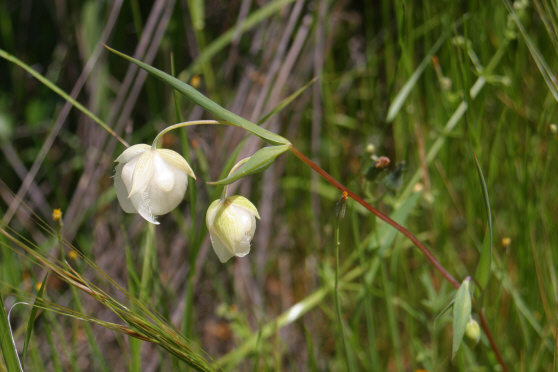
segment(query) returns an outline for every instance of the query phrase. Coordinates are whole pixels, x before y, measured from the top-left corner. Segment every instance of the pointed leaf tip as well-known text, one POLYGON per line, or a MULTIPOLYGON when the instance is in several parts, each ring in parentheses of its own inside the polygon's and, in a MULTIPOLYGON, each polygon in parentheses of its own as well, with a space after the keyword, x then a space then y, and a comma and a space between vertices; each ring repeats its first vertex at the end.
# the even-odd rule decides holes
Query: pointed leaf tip
POLYGON ((281 145, 277 146, 273 146, 265 147, 256 152, 254 155, 235 172, 227 178, 213 182, 207 182, 208 184, 217 186, 229 184, 245 176, 263 171, 271 165, 276 157, 289 149, 289 145, 281 145))

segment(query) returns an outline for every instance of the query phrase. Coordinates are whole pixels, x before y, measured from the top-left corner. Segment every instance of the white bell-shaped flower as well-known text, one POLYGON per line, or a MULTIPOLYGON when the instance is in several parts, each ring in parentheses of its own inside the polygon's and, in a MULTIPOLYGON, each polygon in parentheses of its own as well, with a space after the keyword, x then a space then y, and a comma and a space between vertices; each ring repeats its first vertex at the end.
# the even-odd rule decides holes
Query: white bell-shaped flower
POLYGON ((129 147, 114 161, 120 163, 115 167, 114 183, 119 203, 126 213, 138 213, 148 221, 154 224, 160 224, 155 220, 156 216, 165 214, 176 208, 183 199, 188 185, 188 174, 195 179, 195 175, 187 162, 181 155, 174 151, 166 149, 154 149, 150 146, 143 144, 139 144, 129 147))
POLYGON ((206 216, 206 222, 209 232, 213 248, 222 263, 226 262, 233 256, 242 257, 246 256, 250 251, 251 241, 254 235, 256 227, 256 218, 260 219, 259 213, 254 205, 247 198, 240 196, 232 196, 225 199, 224 201, 220 199, 213 202, 208 209, 206 216))

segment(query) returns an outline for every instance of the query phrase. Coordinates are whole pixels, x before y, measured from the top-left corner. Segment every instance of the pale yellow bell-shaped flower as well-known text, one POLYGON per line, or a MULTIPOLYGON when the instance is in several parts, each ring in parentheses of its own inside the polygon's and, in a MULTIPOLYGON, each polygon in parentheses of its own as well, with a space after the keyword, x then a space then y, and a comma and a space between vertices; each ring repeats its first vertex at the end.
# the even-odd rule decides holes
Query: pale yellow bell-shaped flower
POLYGON ((195 175, 187 162, 181 155, 174 151, 166 149, 154 149, 150 146, 143 144, 139 144, 129 147, 114 161, 120 163, 115 167, 114 183, 119 203, 126 213, 138 213, 148 221, 154 224, 160 224, 155 220, 156 216, 165 214, 176 208, 183 199, 188 185, 188 174, 195 179, 195 175))
POLYGON ((249 200, 242 196, 232 196, 225 199, 224 201, 220 199, 213 202, 208 209, 206 216, 206 222, 209 232, 213 248, 221 262, 226 262, 233 256, 242 257, 246 256, 250 251, 251 241, 254 235, 256 227, 256 218, 261 219, 256 208, 249 200))

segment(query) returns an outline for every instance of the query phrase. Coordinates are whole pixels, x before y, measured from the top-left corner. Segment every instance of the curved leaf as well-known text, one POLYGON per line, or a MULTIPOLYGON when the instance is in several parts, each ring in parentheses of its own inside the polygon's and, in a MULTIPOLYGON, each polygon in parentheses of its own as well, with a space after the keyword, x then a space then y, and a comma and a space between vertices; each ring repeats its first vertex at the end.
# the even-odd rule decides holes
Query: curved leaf
POLYGON ((475 280, 477 284, 475 291, 476 296, 481 297, 488 283, 490 277, 492 256, 492 250, 493 232, 490 203, 486 183, 479 163, 475 153, 473 152, 474 157, 481 186, 486 212, 487 214, 488 228, 483 241, 483 245, 475 274, 475 280))
POLYGON ((269 167, 277 156, 289 149, 288 145, 265 147, 256 152, 254 155, 235 172, 227 178, 214 182, 208 182, 208 184, 215 185, 227 185, 245 176, 263 171, 269 167))
POLYGON ((197 104, 213 114, 234 125, 242 128, 261 138, 269 143, 276 145, 285 145, 290 143, 287 139, 263 128, 241 117, 222 107, 208 98, 188 84, 164 72, 134 58, 117 51, 105 45, 108 50, 135 64, 139 67, 145 70, 165 83, 186 96, 197 104))

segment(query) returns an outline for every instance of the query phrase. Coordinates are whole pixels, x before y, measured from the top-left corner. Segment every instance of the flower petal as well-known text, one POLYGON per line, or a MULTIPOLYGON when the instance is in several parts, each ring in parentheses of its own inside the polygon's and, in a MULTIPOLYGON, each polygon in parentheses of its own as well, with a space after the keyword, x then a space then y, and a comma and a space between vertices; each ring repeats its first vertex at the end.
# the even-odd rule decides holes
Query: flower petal
POLYGON ((130 147, 125 150, 115 161, 115 162, 126 163, 128 162, 137 156, 141 155, 144 152, 150 149, 150 146, 145 144, 138 144, 130 147))
POLYGON ((242 208, 249 212, 253 214, 256 218, 261 219, 257 210, 257 209, 251 201, 244 197, 239 195, 235 195, 235 196, 228 197, 226 202, 230 204, 233 204, 234 206, 242 208))
POLYGON ((193 171, 186 160, 181 155, 176 152, 172 150, 166 149, 159 149, 155 151, 159 155, 168 163, 189 175, 193 178, 196 179, 195 175, 193 171))
POLYGON ((181 203, 184 198, 188 184, 188 177, 185 172, 166 162, 166 159, 160 156, 156 153, 154 157, 154 168, 155 168, 150 186, 151 212, 155 215, 162 215, 168 213, 177 207, 181 203))
POLYGON ((252 237, 247 235, 243 237, 242 238, 235 247, 234 255, 238 257, 243 257, 247 255, 250 251, 251 245, 251 241, 252 237))
POLYGON ((156 221, 155 216, 152 212, 151 207, 151 202, 149 189, 142 192, 138 192, 130 196, 130 199, 139 214, 145 219, 149 222, 157 225, 160 223, 156 221))
POLYGON ((227 262, 233 255, 219 237, 216 233, 214 227, 209 228, 210 237, 212 244, 212 246, 216 254, 222 263, 227 262))
POLYGON ((129 192, 129 197, 136 193, 140 192, 144 192, 147 187, 151 181, 154 170, 154 161, 153 159, 154 155, 154 151, 146 151, 141 155, 134 168, 133 173, 131 189, 129 192))
POLYGON ((116 194, 119 202, 123 210, 127 213, 137 213, 137 211, 130 199, 128 197, 128 191, 126 186, 122 178, 122 170, 126 163, 121 163, 116 166, 115 171, 114 178, 113 176, 114 181, 114 185, 116 190, 116 194))

